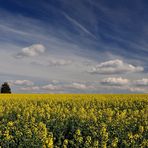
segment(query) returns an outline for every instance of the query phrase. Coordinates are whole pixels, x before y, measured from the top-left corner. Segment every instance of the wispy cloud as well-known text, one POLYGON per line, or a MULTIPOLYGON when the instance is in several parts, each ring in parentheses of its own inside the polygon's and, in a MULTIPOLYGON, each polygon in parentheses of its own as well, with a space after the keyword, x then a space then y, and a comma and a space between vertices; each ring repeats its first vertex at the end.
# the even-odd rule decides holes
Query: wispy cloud
POLYGON ((20 35, 31 35, 29 33, 22 31, 19 30, 9 26, 0 24, 0 30, 7 31, 5 32, 10 32, 20 35))
POLYGON ((94 35, 85 27, 76 20, 68 15, 69 14, 63 13, 64 15, 67 19, 68 20, 74 25, 79 28, 85 33, 89 35, 95 39, 96 39, 96 36, 94 35))

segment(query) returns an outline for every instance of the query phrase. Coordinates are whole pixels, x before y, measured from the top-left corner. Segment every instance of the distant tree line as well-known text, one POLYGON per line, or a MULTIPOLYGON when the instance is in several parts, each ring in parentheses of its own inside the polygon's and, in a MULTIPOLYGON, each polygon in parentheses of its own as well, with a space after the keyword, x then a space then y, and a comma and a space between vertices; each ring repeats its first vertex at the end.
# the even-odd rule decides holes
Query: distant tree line
POLYGON ((11 89, 8 83, 6 82, 4 82, 1 86, 0 90, 2 94, 3 93, 10 94, 11 93, 11 89))

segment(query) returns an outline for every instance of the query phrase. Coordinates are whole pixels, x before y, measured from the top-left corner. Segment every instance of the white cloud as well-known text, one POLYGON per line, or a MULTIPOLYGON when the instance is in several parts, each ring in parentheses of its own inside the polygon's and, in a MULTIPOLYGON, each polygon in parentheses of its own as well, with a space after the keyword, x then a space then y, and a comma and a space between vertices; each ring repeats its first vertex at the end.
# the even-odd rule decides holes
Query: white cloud
POLYGON ((100 81, 102 83, 100 84, 107 85, 114 85, 112 86, 116 85, 114 86, 119 85, 120 86, 121 85, 125 85, 129 84, 129 80, 127 79, 125 79, 121 77, 114 78, 116 77, 109 77, 111 78, 106 78, 100 81))
POLYGON ((56 90, 61 90, 63 88, 61 86, 57 86, 52 84, 47 84, 49 85, 42 86, 41 89, 46 90, 53 90, 51 91, 56 90))
POLYGON ((142 78, 144 79, 134 81, 133 83, 138 86, 148 86, 148 79, 146 78, 142 78))
POLYGON ((59 91, 66 91, 70 89, 75 90, 84 90, 93 89, 93 88, 92 86, 88 86, 84 84, 80 83, 72 82, 74 83, 68 84, 68 85, 64 83, 64 84, 59 85, 51 84, 40 86, 36 86, 24 87, 20 88, 20 90, 25 91, 31 91, 29 92, 34 91, 41 91, 39 92, 46 91, 57 91, 55 92, 59 93, 59 91))
POLYGON ((27 87, 20 88, 20 90, 25 91, 37 91, 41 92, 45 90, 48 91, 57 91, 62 90, 62 87, 61 86, 57 86, 52 84, 48 84, 48 85, 39 86, 35 86, 27 87))
POLYGON ((27 57, 32 57, 37 56, 45 52, 45 48, 46 49, 44 45, 40 44, 35 44, 33 45, 32 45, 28 47, 23 48, 21 52, 17 53, 18 54, 14 57, 20 58, 27 57))
MULTIPOLYGON (((25 91, 33 92, 35 91, 40 93, 41 92, 50 92, 57 93, 64 92, 83 91, 97 93, 103 91, 103 92, 106 91, 107 93, 116 92, 125 92, 125 91, 129 93, 129 92, 138 93, 147 93, 148 91, 148 87, 144 82, 144 84, 139 80, 131 80, 126 78, 118 77, 109 77, 101 80, 95 81, 85 82, 87 81, 82 82, 78 82, 72 81, 74 82, 69 82, 61 81, 61 82, 53 80, 54 81, 48 84, 48 85, 28 86, 21 88, 20 89, 20 90, 25 91), (135 82, 139 82, 137 83, 141 85, 137 85, 135 82)), ((22 83, 18 81, 17 84, 21 84, 22 83)), ((146 80, 144 79, 140 79, 143 81, 144 80, 145 83, 146 80)))
POLYGON ((53 80, 51 81, 53 84, 57 84, 61 82, 58 80, 53 80))
POLYGON ((117 74, 131 72, 140 72, 144 70, 144 68, 140 66, 136 66, 123 62, 122 60, 116 59, 117 60, 112 60, 101 63, 91 68, 90 72, 89 70, 90 73, 105 74, 117 74))
POLYGON ((41 88, 37 86, 33 86, 31 87, 26 87, 20 88, 20 90, 25 91, 39 91, 40 89, 41 88))
POLYGON ((47 58, 41 61, 34 61, 30 63, 33 65, 42 66, 46 67, 50 66, 48 67, 53 67, 64 66, 72 64, 72 60, 65 59, 61 59, 57 57, 53 57, 55 58, 48 56, 45 57, 47 58))
POLYGON ((72 63, 73 62, 69 60, 59 59, 51 59, 50 61, 49 59, 48 66, 61 66, 68 65, 72 63))
POLYGON ((30 86, 35 84, 31 81, 29 80, 18 80, 12 81, 11 79, 10 84, 13 85, 23 85, 30 86))
POLYGON ((125 90, 130 92, 141 93, 148 93, 148 79, 144 78, 140 80, 132 80, 126 79, 119 77, 117 78, 114 77, 110 78, 106 78, 100 81, 100 85, 101 84, 103 85, 100 87, 112 90, 120 90, 118 91, 125 90))
POLYGON ((148 93, 148 88, 144 87, 129 87, 128 89, 132 92, 137 92, 144 93, 148 93))
POLYGON ((76 83, 72 83, 72 87, 76 89, 87 89, 87 86, 84 84, 76 83))
POLYGON ((92 86, 81 83, 73 82, 72 84, 67 87, 69 88, 81 90, 85 90, 94 89, 94 87, 92 86))

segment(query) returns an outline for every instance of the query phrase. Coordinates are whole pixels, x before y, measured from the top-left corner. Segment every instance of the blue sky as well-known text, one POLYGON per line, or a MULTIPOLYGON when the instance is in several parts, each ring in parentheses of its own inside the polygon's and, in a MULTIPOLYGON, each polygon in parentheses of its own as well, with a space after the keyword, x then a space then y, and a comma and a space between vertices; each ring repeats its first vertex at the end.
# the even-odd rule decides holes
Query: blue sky
POLYGON ((147 93, 148 89, 148 41, 148 2, 145 0, 111 0, 113 1, 104 0, 37 0, 39 1, 31 0, 22 1, 18 0, 0 0, 0 82, 8 81, 10 84, 13 92, 20 93, 147 93))

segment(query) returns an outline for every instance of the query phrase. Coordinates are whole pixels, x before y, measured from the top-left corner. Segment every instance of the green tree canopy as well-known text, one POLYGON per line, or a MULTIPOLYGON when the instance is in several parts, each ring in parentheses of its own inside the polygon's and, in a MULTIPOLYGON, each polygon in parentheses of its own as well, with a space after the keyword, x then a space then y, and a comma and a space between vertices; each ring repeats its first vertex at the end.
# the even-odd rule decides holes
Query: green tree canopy
POLYGON ((11 93, 11 90, 8 83, 6 82, 4 82, 1 87, 1 93, 11 93))

